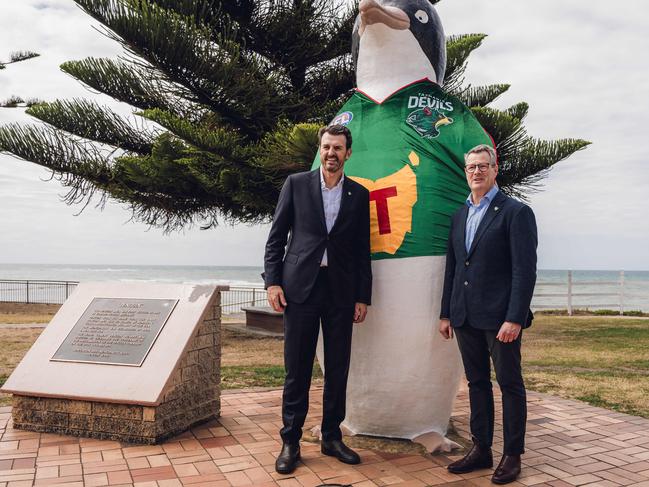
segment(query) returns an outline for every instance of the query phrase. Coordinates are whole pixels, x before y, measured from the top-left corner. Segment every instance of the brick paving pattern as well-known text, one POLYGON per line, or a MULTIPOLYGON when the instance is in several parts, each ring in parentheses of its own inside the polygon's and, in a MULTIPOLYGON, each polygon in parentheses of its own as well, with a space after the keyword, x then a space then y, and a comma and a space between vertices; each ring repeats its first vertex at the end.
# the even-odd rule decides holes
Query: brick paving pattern
MULTIPOLYGON (((292 475, 284 476, 274 472, 275 456, 281 447, 279 438, 281 390, 225 392, 222 396, 222 417, 157 446, 128 445, 123 443, 28 432, 12 429, 10 407, 0 408, 0 487, 19 487, 55 485, 59 487, 122 486, 148 487, 199 486, 229 487, 248 486, 314 487, 323 483, 350 484, 357 486, 490 486, 491 470, 482 470, 461 476, 449 474, 444 466, 460 457, 458 453, 443 455, 390 454, 377 451, 359 450, 363 464, 349 467, 319 453, 319 444, 302 442, 303 462, 292 475)), ((535 393, 529 393, 527 452, 523 458, 524 466, 521 478, 511 485, 567 487, 580 486, 626 486, 649 487, 649 420, 590 406, 586 404, 535 393)), ((457 398, 453 419, 457 432, 468 438, 468 396, 463 390, 457 398)), ((313 387, 308 427, 318 424, 321 418, 321 387, 313 387)), ((501 425, 497 424, 495 451, 502 449, 501 425)))

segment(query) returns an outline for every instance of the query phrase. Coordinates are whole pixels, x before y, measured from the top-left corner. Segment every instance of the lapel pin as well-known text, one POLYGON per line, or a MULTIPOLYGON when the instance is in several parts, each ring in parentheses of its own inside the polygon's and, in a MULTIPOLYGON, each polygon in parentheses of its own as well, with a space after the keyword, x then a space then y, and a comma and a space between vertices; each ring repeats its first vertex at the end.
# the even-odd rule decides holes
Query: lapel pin
POLYGON ((348 191, 348 195, 351 196, 352 192, 351 194, 351 191, 348 191))
POLYGON ((494 209, 494 211, 498 211, 499 209, 500 208, 496 206, 494 209))

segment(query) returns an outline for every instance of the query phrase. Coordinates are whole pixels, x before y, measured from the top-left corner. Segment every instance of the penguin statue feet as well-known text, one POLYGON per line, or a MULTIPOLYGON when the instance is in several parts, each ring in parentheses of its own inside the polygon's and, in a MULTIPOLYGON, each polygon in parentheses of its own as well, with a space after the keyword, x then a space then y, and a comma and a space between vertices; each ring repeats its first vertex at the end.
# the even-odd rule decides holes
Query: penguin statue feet
POLYGON ((437 452, 448 453, 456 449, 461 449, 462 446, 437 432, 430 432, 417 437, 412 440, 414 443, 418 443, 424 446, 429 453, 435 453, 437 452))

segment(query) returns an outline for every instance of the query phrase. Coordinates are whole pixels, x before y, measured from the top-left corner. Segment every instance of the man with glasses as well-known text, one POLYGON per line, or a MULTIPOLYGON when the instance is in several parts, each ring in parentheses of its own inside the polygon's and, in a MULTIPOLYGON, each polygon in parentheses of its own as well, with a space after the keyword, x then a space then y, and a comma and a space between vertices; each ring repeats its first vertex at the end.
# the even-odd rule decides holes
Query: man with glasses
POLYGON ((495 150, 487 145, 478 145, 465 155, 465 174, 471 191, 464 205, 452 217, 448 248, 439 330, 445 339, 457 338, 469 387, 471 415, 469 422, 474 445, 467 455, 447 467, 450 472, 459 474, 493 466, 491 449, 494 429, 494 403, 490 372, 490 360, 492 360, 502 395, 504 445, 502 458, 492 477, 492 483, 503 484, 515 481, 520 472, 526 425, 526 394, 521 371, 521 330, 530 326, 533 316, 529 308, 536 279, 536 260, 537 232, 534 214, 528 206, 503 194, 496 184, 498 166, 495 150))

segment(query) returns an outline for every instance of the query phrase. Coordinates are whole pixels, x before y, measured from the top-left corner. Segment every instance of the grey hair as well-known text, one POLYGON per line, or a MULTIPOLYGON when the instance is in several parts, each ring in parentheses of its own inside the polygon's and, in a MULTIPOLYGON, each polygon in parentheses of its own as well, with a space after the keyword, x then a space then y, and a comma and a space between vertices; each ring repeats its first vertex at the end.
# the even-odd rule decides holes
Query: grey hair
POLYGON ((481 144, 474 147, 467 152, 464 156, 465 163, 466 163, 469 155, 474 154, 485 152, 489 154, 490 158, 490 165, 494 166, 497 162, 496 152, 493 147, 486 144, 481 144))

